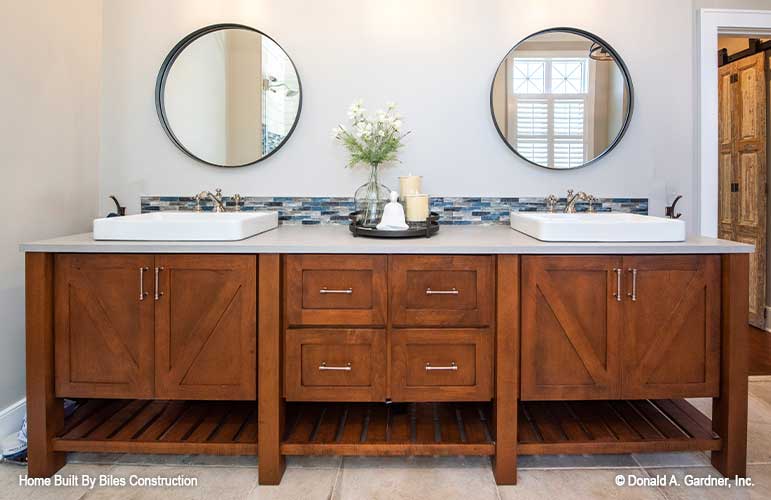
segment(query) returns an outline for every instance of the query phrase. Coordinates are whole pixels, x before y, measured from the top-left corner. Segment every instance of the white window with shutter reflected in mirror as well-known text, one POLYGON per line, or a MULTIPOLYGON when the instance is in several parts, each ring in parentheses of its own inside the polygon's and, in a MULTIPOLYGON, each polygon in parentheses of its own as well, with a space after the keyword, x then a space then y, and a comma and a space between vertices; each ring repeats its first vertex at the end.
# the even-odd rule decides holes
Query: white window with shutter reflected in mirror
POLYGON ((533 56, 521 57, 510 58, 510 79, 509 118, 509 139, 523 157, 535 163, 559 169, 576 167, 585 163, 592 156, 591 115, 586 113, 586 109, 592 109, 592 97, 589 92, 592 77, 591 62, 588 57, 543 57, 533 56))

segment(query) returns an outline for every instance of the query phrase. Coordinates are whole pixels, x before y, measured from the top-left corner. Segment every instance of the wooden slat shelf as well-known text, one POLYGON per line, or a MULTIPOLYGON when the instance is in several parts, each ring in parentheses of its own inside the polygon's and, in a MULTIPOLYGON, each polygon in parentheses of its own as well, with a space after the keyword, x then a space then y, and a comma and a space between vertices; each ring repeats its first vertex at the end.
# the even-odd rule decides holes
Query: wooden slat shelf
POLYGON ((694 407, 684 400, 635 400, 631 401, 522 401, 519 406, 518 433, 517 453, 527 455, 656 452, 673 451, 720 450, 722 445, 720 437, 712 432, 711 421, 694 407))
POLYGON ((490 431, 489 404, 421 403, 399 404, 321 403, 289 403, 287 407, 287 429, 280 447, 281 453, 287 455, 375 455, 386 456, 409 455, 494 455, 495 444, 490 431))
POLYGON ((144 400, 88 400, 80 405, 66 421, 64 431, 53 442, 54 451, 63 451, 138 453, 241 455, 257 455, 257 402, 160 401, 144 400))

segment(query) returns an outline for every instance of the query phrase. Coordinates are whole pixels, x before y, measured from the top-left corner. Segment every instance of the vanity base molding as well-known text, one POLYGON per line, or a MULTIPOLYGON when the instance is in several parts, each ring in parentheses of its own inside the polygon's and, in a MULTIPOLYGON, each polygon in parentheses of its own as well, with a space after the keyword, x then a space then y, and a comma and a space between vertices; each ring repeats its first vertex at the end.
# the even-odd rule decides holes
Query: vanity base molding
POLYGON ((257 424, 256 405, 252 402, 172 401, 146 400, 97 400, 84 401, 65 422, 63 432, 53 440, 53 449, 57 451, 76 452, 236 455, 257 455, 257 424))

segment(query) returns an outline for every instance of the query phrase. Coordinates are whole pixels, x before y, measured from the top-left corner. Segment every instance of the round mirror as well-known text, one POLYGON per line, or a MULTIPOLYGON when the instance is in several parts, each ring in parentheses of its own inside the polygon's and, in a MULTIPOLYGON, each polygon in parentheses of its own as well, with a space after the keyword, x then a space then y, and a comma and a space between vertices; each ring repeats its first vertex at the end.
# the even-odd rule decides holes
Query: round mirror
POLYGON ((156 107, 162 126, 173 143, 189 156, 210 165, 226 167, 241 167, 261 161, 277 151, 288 139, 297 124, 301 107, 301 84, 296 68, 287 54, 273 39, 255 29, 241 25, 221 24, 203 28, 187 36, 176 45, 166 58, 159 72, 156 87, 156 107))
POLYGON ((633 88, 627 68, 615 50, 594 34, 572 28, 554 28, 535 33, 518 43, 506 56, 500 64, 493 81, 490 99, 493 120, 500 135, 510 149, 523 159, 535 165, 553 169, 570 169, 585 166, 597 160, 614 148, 621 139, 629 123, 633 106, 633 88))

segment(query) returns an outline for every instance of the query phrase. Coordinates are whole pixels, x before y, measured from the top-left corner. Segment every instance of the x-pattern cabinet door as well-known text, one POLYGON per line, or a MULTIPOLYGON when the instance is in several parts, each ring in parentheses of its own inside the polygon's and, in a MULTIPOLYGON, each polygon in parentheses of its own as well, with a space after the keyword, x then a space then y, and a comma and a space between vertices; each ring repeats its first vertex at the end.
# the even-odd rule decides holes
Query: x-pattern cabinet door
POLYGON ((620 397, 620 359, 618 346, 622 320, 623 306, 618 297, 620 290, 620 258, 612 256, 524 256, 522 260, 521 303, 522 313, 521 352, 521 399, 610 399, 620 397))
POLYGON ((147 398, 153 396, 153 366, 154 360, 153 337, 154 306, 151 294, 151 274, 154 260, 152 255, 97 254, 58 254, 55 260, 55 382, 57 397, 68 397, 147 398))
POLYGON ((623 257, 625 275, 624 320, 625 328, 621 348, 624 358, 622 370, 622 393, 624 398, 631 399, 683 397, 717 397, 719 390, 720 329, 720 258, 716 255, 659 255, 623 257))
POLYGON ((256 256, 238 255, 158 255, 155 260, 158 271, 158 296, 155 317, 155 340, 156 350, 155 377, 156 397, 171 399, 256 399, 256 256))

